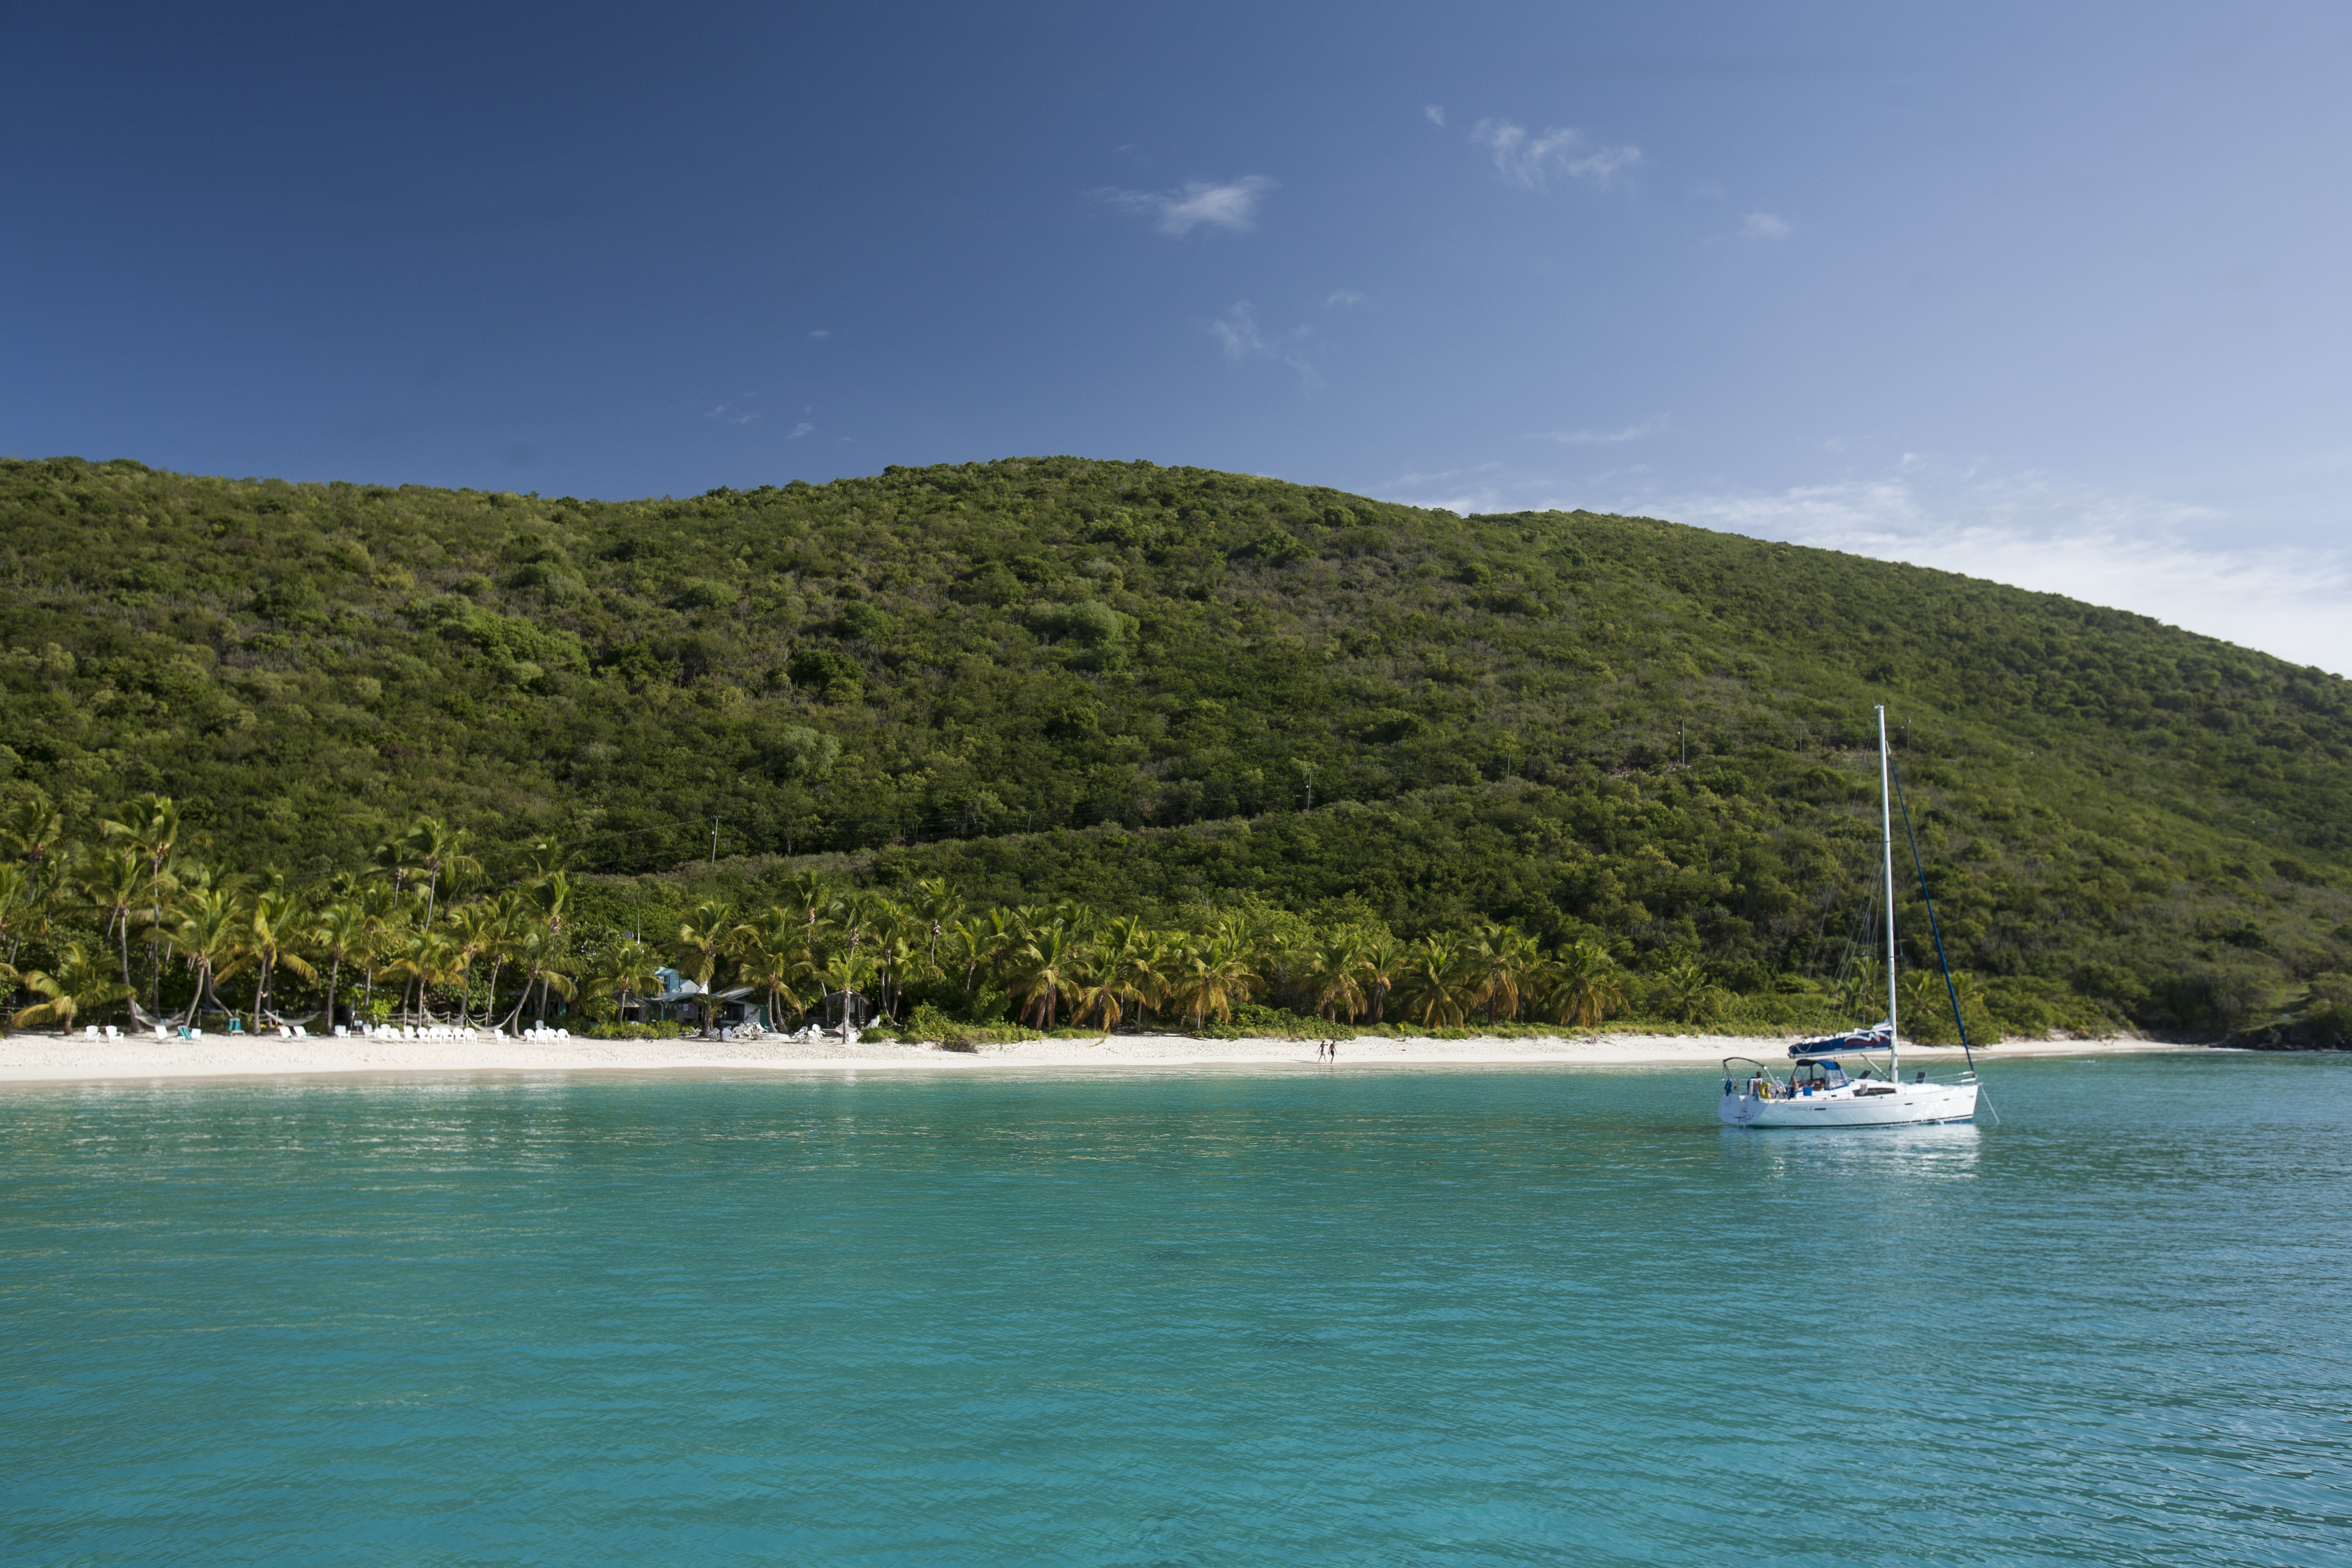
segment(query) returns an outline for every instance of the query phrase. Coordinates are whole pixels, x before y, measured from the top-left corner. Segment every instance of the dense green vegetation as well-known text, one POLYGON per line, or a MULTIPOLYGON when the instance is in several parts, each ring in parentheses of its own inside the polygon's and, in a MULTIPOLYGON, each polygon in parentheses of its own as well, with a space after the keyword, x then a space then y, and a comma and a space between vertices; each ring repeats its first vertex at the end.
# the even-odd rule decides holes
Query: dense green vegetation
MULTIPOLYGON (((1243 906, 1311 928, 1469 940, 1490 924, 1517 929, 1551 954, 1597 942, 1641 983, 1690 967, 1748 1005, 1830 984, 1869 892, 1876 829, 1870 705, 1887 702, 1947 940, 1997 1026, 2030 1031, 2105 1016, 2199 1034, 2328 1017, 2352 968, 2352 695, 2344 681, 2133 616, 1955 576, 1629 518, 1554 513, 1463 518, 1244 476, 1055 458, 886 473, 867 479, 622 504, 428 489, 208 479, 76 459, 0 463, 0 673, 9 697, 0 797, 50 812, 85 843, 134 795, 171 794, 188 816, 192 860, 316 890, 428 815, 472 832, 488 886, 523 888, 533 842, 560 840, 581 873, 570 943, 585 952, 623 925, 667 931, 713 897, 759 908, 797 869, 893 894, 940 876, 974 907, 1079 905, 1198 934, 1243 906)), ((1927 922, 1906 892, 1907 961, 1928 959, 1927 922)))

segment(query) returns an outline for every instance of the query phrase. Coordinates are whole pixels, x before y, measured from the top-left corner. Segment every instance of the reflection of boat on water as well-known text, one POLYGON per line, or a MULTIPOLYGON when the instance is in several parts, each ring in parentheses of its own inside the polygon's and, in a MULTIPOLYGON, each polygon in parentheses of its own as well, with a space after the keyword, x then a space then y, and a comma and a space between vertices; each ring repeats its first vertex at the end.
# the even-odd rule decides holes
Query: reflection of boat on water
POLYGON ((1872 1028, 1801 1041, 1790 1047, 1790 1064, 1785 1079, 1754 1058, 1727 1058, 1718 1114, 1724 1122, 1738 1126, 1833 1128, 1900 1126, 1973 1121, 1979 1091, 1956 994, 1953 1012, 1970 1066, 1954 1083, 1930 1083, 1923 1071, 1907 1083, 1901 1080, 1897 1026, 1893 881, 1891 774, 1883 705, 1877 710, 1881 756, 1882 831, 1886 917, 1887 1019, 1872 1028), (1860 1058, 1859 1075, 1848 1073, 1841 1058, 1860 1058), (1880 1048, 1887 1054, 1883 1070, 1866 1053, 1880 1048))

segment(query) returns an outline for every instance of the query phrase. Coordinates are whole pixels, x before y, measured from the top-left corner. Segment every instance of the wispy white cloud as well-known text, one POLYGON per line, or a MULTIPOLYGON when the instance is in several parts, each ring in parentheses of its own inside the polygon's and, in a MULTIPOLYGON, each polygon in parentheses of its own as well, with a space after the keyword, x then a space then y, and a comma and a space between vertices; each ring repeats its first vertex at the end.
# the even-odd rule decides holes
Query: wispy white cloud
POLYGON ((821 341, 828 338, 833 335, 830 330, 820 329, 811 331, 807 335, 812 340, 821 341))
POLYGON ((1577 446, 1612 446, 1642 439, 1663 432, 1667 428, 1668 421, 1665 416, 1659 416, 1637 424, 1615 429, 1580 428, 1577 430, 1537 433, 1529 438, 1577 446))
POLYGON ((1362 292, 1343 289, 1333 292, 1325 300, 1326 307, 1352 305, 1363 302, 1369 298, 1362 292))
POLYGON ((1159 231, 1180 238, 1198 228, 1244 233, 1254 226, 1258 207, 1267 194, 1277 187, 1277 182, 1265 176, 1251 175, 1223 183, 1192 180, 1175 191, 1140 192, 1108 187, 1089 194, 1125 211, 1151 219, 1159 231))
POLYGON ((1471 132, 1471 141, 1490 152, 1498 172, 1510 183, 1527 189, 1544 189, 1556 175, 1606 187, 1618 174, 1642 161, 1639 149, 1632 145, 1595 145, 1572 128, 1548 128, 1536 135, 1510 121, 1492 118, 1479 121, 1471 132))
POLYGON ((1452 511, 1462 515, 1507 510, 1505 492, 1497 488, 1495 476, 1501 464, 1486 463, 1454 469, 1400 474, 1371 489, 1370 494, 1411 505, 1452 511))
POLYGON ((1304 324, 1282 332, 1269 333, 1259 325, 1254 307, 1245 301, 1236 303, 1209 325, 1212 334, 1217 338, 1227 360, 1237 363, 1254 360, 1271 360, 1286 364, 1300 374, 1304 387, 1320 386, 1323 381, 1305 354, 1305 345, 1313 329, 1304 324))
POLYGON ((1433 124, 1442 128, 1446 122, 1445 110, 1440 105, 1431 104, 1424 106, 1423 111, 1425 118, 1433 124))
MULTIPOLYGON (((745 407, 740 402, 732 404, 719 404, 702 409, 702 416, 714 421, 739 426, 756 421, 760 416, 760 410, 745 407)), ((757 394, 746 394, 745 397, 755 397, 757 394)))
POLYGON ((2352 621, 2341 608, 2352 593, 2352 547, 2241 546, 2232 539, 2232 519, 2211 509, 2068 482, 2037 472, 1997 472, 1927 455, 1906 454, 1886 472, 1772 490, 1680 490, 1647 484, 1641 466, 1564 479, 1490 464, 1429 473, 1405 473, 1368 489, 1381 498, 1466 513, 1587 509, 1657 517, 1707 528, 1921 565, 2132 612, 2295 662, 2352 676, 2352 621))
POLYGON ((811 423, 803 421, 795 425, 787 437, 787 440, 797 440, 813 433, 816 427, 811 423))
POLYGON ((1753 212, 1745 216, 1740 231, 1742 238, 1753 241, 1775 241, 1785 238, 1792 232, 1792 226, 1785 219, 1776 215, 1764 212, 1753 212))
POLYGON ((2291 546, 2239 546, 2227 542, 2228 518, 2209 509, 2063 482, 2039 473, 1990 475, 1927 457, 1908 454, 1893 472, 1875 477, 1762 492, 1645 497, 1639 509, 1676 521, 1933 567, 2143 614, 2173 625, 2338 673, 2352 673, 2352 626, 2341 610, 2352 584, 2352 551, 2291 546))

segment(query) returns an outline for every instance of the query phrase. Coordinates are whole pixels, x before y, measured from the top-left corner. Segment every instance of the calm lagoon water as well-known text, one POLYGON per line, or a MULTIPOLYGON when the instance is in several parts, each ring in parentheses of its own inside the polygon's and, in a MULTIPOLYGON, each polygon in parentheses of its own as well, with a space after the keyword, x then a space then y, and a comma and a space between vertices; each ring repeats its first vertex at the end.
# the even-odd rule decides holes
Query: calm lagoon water
POLYGON ((0 1110, 0 1562, 59 1563, 2347 1563, 2352 1540, 2352 1058, 2174 1057, 2025 1062, 1988 1070, 2003 1127, 1786 1135, 1717 1129, 1714 1074, 1680 1069, 990 1077, 424 1079, 9 1090, 0 1110))

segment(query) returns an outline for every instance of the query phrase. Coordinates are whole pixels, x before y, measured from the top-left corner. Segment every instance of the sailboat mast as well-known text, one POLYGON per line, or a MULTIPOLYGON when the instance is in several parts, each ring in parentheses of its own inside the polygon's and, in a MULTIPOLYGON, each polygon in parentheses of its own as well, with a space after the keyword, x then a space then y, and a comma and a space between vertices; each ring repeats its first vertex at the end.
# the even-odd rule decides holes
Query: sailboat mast
POLYGON ((1885 707, 1876 707, 1881 758, 1883 862, 1884 866, 1886 930, 1886 967, 1888 1004, 1890 1076, 1899 1081, 1899 1036, 1895 966, 1895 934, 1892 850, 1890 764, 1888 757, 1885 707))

